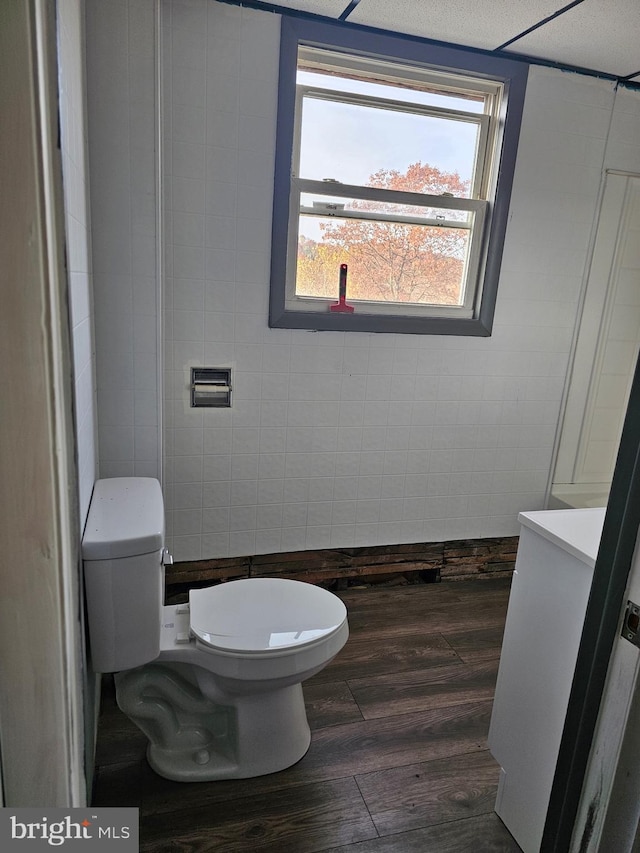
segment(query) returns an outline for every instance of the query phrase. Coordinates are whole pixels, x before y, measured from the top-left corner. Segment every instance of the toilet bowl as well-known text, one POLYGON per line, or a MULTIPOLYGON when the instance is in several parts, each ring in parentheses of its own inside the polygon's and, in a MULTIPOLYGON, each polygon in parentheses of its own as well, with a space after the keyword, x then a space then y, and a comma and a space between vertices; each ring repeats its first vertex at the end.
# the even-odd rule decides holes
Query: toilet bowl
POLYGON ((148 736, 147 761, 161 776, 178 781, 199 781, 253 777, 282 770, 299 760, 309 748, 310 737, 301 684, 328 664, 344 645, 349 635, 346 608, 336 595, 310 584, 278 578, 253 578, 232 581, 189 593, 189 603, 163 607, 164 567, 168 555, 164 547, 164 510, 159 482, 151 478, 118 478, 96 481, 83 541, 83 555, 91 654, 95 672, 114 672, 118 705, 148 736))

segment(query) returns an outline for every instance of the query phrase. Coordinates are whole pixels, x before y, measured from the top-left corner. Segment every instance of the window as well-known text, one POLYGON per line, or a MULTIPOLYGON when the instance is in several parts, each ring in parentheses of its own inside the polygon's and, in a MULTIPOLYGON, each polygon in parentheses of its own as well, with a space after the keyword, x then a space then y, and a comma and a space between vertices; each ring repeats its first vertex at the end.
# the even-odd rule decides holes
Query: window
POLYGON ((270 325, 275 327, 477 335, 490 334, 526 75, 526 65, 408 39, 307 20, 283 17, 273 230, 270 325))

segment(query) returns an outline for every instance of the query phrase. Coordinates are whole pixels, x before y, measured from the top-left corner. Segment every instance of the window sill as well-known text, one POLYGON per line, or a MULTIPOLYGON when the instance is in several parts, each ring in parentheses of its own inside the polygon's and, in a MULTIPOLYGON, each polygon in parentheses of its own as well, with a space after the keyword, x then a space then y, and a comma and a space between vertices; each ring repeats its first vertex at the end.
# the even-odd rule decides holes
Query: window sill
POLYGON ((340 314, 342 313, 282 310, 272 304, 269 319, 269 327, 277 328, 305 329, 311 331, 329 331, 445 335, 488 337, 491 333, 491 324, 484 321, 481 317, 467 318, 409 316, 405 315, 376 315, 361 313, 340 314))

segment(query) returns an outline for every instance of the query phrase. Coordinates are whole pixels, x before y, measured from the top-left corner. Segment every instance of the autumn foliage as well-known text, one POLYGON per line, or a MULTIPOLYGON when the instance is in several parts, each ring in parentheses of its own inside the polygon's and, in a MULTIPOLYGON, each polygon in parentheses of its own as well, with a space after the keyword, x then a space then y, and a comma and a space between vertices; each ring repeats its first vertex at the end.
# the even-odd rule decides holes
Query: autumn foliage
MULTIPOLYGON (((459 304, 468 230, 382 221, 340 218, 338 216, 320 218, 321 241, 299 236, 296 290, 297 295, 321 296, 337 299, 339 265, 348 263, 348 298, 407 303, 459 304)), ((457 197, 468 197, 470 187, 455 173, 444 173, 434 167, 419 162, 412 165, 403 173, 393 170, 379 170, 368 179, 367 186, 399 191, 438 195, 448 194, 457 197)), ((353 201, 347 206, 355 210, 424 216, 425 208, 368 201, 353 201)), ((460 214, 452 211, 446 215, 451 219, 460 218, 460 214)), ((438 210, 428 216, 442 215, 443 211, 438 210)))

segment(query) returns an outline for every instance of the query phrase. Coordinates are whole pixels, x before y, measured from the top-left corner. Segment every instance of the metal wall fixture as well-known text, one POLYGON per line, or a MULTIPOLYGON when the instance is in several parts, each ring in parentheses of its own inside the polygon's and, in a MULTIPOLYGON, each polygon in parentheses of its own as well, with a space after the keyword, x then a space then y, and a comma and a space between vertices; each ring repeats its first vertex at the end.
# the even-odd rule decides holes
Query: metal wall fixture
POLYGON ((191 407, 230 407, 232 391, 231 378, 231 368, 203 367, 191 367, 191 407))

